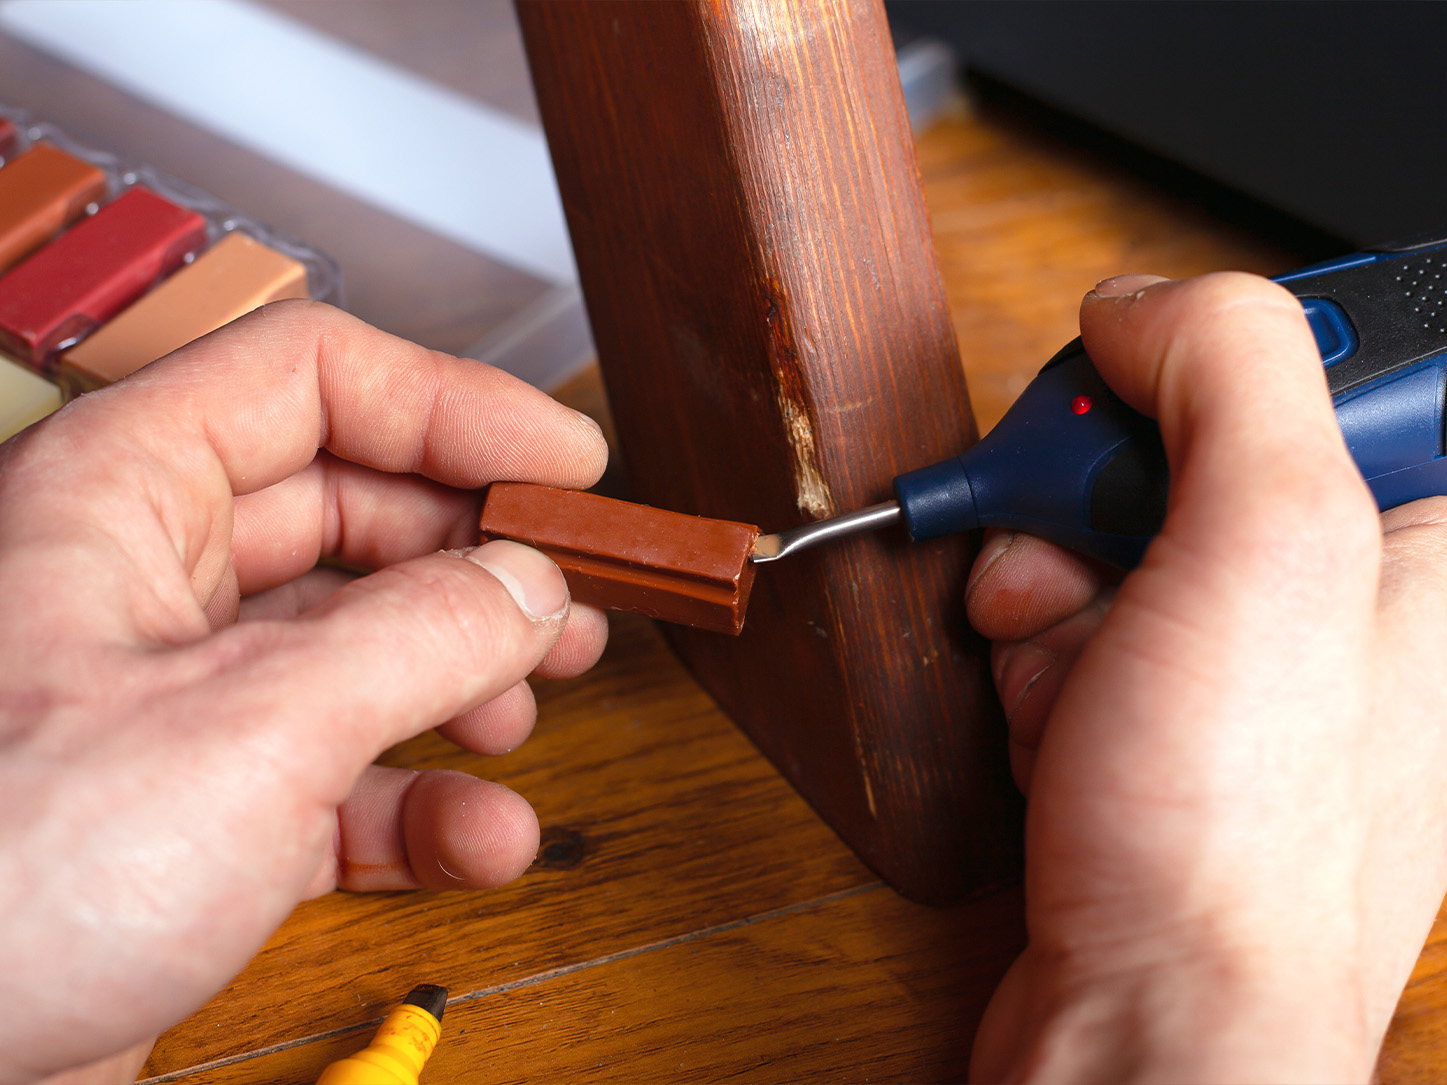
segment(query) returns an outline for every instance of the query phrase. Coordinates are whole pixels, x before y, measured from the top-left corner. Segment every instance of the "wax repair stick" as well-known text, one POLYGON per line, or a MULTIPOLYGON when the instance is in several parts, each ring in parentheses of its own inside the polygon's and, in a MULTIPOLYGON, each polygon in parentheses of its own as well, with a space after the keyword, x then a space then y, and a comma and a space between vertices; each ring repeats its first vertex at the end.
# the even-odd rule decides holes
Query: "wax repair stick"
POLYGON ((139 186, 131 189, 0 278, 0 346, 30 365, 43 370, 51 353, 103 324, 206 246, 206 219, 139 186))
POLYGON ((57 386, 14 360, 0 354, 0 441, 7 440, 28 426, 61 407, 61 393, 57 386))
POLYGON ((391 1012, 381 1025, 371 1043, 362 1051, 331 1064, 317 1081, 317 1085, 418 1085, 420 1072, 440 1037, 440 1021, 446 1004, 447 988, 425 983, 414 988, 401 1006, 391 1012))
POLYGON ((563 573, 574 601, 734 635, 740 634, 755 573, 750 557, 759 529, 753 525, 677 513, 593 494, 525 483, 495 482, 488 489, 480 519, 481 535, 488 539, 506 538, 536 547, 553 560, 563 573))
POLYGON ((274 300, 307 297, 308 287, 306 269, 300 262, 240 232, 233 232, 63 355, 56 376, 67 398, 115 382, 147 364, 274 300))

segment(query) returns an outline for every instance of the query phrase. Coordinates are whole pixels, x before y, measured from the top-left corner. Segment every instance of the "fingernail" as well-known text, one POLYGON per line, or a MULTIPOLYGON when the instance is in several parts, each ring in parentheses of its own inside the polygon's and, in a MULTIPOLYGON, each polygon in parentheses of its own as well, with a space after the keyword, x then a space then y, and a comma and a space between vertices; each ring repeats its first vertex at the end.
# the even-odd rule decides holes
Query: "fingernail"
POLYGON ((1164 277, 1145 274, 1123 274, 1101 280, 1087 295, 1102 298, 1116 298, 1134 295, 1159 282, 1167 281, 1164 277))
POLYGON ((523 612, 534 621, 552 620, 566 609, 569 599, 567 587, 561 572, 553 561, 534 548, 507 540, 495 540, 464 553, 464 558, 484 568, 500 581, 523 612))
POLYGON ((1055 662, 1055 656, 1033 642, 1027 641, 1008 646, 992 654, 992 665, 998 694, 1005 709, 1007 721, 1012 720, 1030 690, 1039 679, 1055 662))
POLYGON ((1005 531, 986 540, 975 560, 967 583, 965 595, 967 600, 972 593, 976 584, 990 568, 1008 550, 1015 540, 1015 532, 1005 531))

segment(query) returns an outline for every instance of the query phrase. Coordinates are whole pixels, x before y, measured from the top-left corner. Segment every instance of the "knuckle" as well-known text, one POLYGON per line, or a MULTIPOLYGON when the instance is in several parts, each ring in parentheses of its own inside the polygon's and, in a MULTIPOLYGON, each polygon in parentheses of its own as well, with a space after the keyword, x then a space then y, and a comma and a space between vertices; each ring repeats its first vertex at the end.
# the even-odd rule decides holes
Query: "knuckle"
POLYGON ((1248 311, 1275 312, 1299 316, 1299 305, 1292 294, 1282 286, 1262 277, 1244 272, 1225 271, 1209 273, 1180 283, 1182 305, 1207 324, 1248 311))
POLYGON ((256 319, 299 325, 310 329, 322 327, 333 323, 344 314, 332 305, 307 298, 289 298, 269 302, 258 309, 256 319))
POLYGON ((307 298, 290 298, 267 303, 231 326, 254 324, 254 330, 267 337, 287 345, 290 350, 304 354, 309 351, 321 358, 344 351, 350 334, 360 323, 356 318, 329 304, 307 298))
POLYGON ((453 558, 422 563, 417 570, 433 603, 434 619, 431 630, 440 650, 456 656, 473 671, 499 665, 505 666, 520 656, 541 655, 533 625, 524 618, 502 584, 471 563, 453 558))
POLYGON ((1262 354, 1277 355, 1283 342, 1295 337, 1309 343, 1309 329, 1301 306, 1286 288, 1257 276, 1239 272, 1218 272, 1182 282, 1175 303, 1165 315, 1170 322, 1168 353, 1181 357, 1199 357, 1201 345, 1213 348, 1208 352, 1213 365, 1231 365, 1233 358, 1237 365, 1255 368, 1263 364, 1262 354), (1230 349, 1214 349, 1228 343, 1230 349))

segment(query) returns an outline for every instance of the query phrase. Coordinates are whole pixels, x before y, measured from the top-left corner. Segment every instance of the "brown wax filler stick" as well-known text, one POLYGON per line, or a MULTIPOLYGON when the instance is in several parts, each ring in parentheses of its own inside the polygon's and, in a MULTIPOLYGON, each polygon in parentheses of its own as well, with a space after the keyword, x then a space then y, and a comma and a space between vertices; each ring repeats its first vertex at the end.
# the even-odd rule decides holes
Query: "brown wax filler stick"
POLYGON ((534 546, 554 560, 565 575, 573 600, 736 636, 741 631, 755 569, 749 557, 760 529, 752 525, 683 514, 588 493, 532 484, 499 482, 489 488, 481 514, 481 533, 487 539, 509 539, 534 546))

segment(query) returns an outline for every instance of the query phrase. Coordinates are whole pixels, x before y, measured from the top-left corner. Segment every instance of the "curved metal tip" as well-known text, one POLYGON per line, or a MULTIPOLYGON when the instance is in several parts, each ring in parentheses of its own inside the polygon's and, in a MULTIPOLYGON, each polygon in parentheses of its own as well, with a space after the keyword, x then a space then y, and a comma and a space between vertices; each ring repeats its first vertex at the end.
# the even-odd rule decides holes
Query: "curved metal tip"
POLYGON ((851 513, 817 522, 779 533, 759 536, 754 542, 751 558, 756 564, 769 562, 832 540, 884 527, 901 520, 902 512, 897 501, 890 501, 851 513))
POLYGON ((775 560, 781 555, 782 537, 779 533, 758 536, 754 541, 751 553, 751 559, 756 563, 766 562, 775 560))

